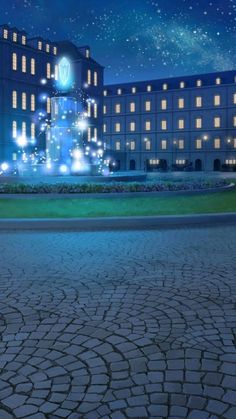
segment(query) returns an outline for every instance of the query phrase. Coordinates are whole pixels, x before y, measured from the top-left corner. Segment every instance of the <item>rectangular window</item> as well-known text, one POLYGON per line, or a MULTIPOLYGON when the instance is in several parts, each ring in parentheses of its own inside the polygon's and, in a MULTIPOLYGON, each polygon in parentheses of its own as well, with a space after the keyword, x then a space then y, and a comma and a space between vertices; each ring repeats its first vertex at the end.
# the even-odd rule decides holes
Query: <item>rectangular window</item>
POLYGON ((90 58, 90 50, 88 49, 86 49, 86 58, 90 58))
POLYGON ((41 50, 42 50, 42 41, 38 41, 38 49, 41 50))
POLYGON ((31 111, 35 111, 35 95, 33 94, 31 94, 31 111))
POLYGON ((167 108, 167 100, 166 99, 162 99, 161 102, 161 108, 162 110, 166 110, 167 108))
POLYGON ((197 139, 196 142, 196 149, 202 149, 202 139, 197 139))
POLYGON ((179 149, 184 149, 184 140, 182 139, 180 139, 178 143, 179 149))
POLYGON ((14 53, 12 55, 12 68, 15 72, 17 69, 17 55, 18 54, 14 53))
POLYGON ((87 84, 90 85, 91 85, 91 71, 89 68, 87 71, 87 84))
POLYGON ((221 102, 221 96, 219 95, 215 95, 214 98, 214 106, 220 106, 221 102))
POLYGON ((168 86, 167 83, 164 83, 162 86, 163 91, 164 90, 168 90, 168 86))
POLYGON ((161 148, 162 150, 166 150, 167 148, 167 140, 161 140, 161 148))
POLYGON ((135 107, 136 109, 135 102, 131 102, 130 105, 130 112, 135 112, 135 107))
POLYGON ((153 86, 149 85, 147 87, 147 92, 151 92, 152 91, 152 87, 153 86))
POLYGON ((198 79, 200 80, 197 80, 196 85, 197 87, 201 87, 202 85, 202 80, 198 79))
POLYGON ((182 81, 180 83, 180 88, 185 88, 185 83, 186 82, 182 81))
POLYGON ((4 29, 3 33, 3 37, 4 39, 8 39, 8 30, 6 29, 4 29))
POLYGON ((95 126, 94 131, 94 139, 97 140, 97 129, 95 126))
POLYGON ((47 113, 50 114, 51 112, 51 101, 49 97, 47 99, 46 105, 47 109, 47 113))
POLYGON ((221 126, 221 118, 219 117, 214 117, 214 127, 216 128, 220 128, 221 126))
POLYGON ((13 34, 13 42, 17 42, 17 34, 15 31, 13 34))
POLYGON ((94 73, 94 86, 97 86, 98 84, 98 75, 96 71, 94 73))
POLYGON ((116 151, 120 151, 121 149, 121 142, 120 141, 116 141, 115 146, 116 151))
POLYGON ((136 87, 132 87, 132 93, 135 94, 137 90, 136 87))
POLYGON ((98 116, 98 108, 97 103, 94 103, 94 118, 97 118, 98 116))
POLYGON ((233 126, 236 127, 236 116, 234 116, 233 119, 233 126))
POLYGON ((57 55, 57 47, 54 46, 53 49, 53 54, 56 55, 57 55))
POLYGON ((178 107, 179 109, 183 109, 185 105, 184 104, 185 100, 184 102, 184 98, 179 98, 178 101, 178 107))
POLYGON ((135 122, 130 122, 130 131, 133 132, 134 132, 136 128, 135 125, 136 125, 135 122))
POLYGON ((220 147, 221 143, 220 138, 215 138, 214 141, 214 148, 216 149, 220 149, 220 147))
POLYGON ((145 149, 147 150, 151 150, 151 141, 147 138, 145 138, 144 142, 145 140, 145 149))
POLYGON ((49 63, 47 63, 46 70, 46 75, 47 79, 50 79, 51 77, 51 64, 49 63))
POLYGON ((103 105, 103 114, 106 114, 107 112, 107 106, 105 105, 103 105))
POLYGON ((87 113, 88 117, 91 117, 91 102, 88 102, 87 105, 87 113))
POLYGON ((26 73, 26 56, 22 56, 22 72, 25 73, 26 73))
POLYGON ((216 78, 215 83, 218 85, 222 84, 221 83, 221 78, 217 77, 219 78, 216 78))
POLYGON ((104 123, 103 126, 103 133, 106 133, 107 131, 107 124, 104 123))
POLYGON ((121 111, 121 104, 120 103, 116 103, 115 106, 115 113, 118 113, 118 115, 121 111))
POLYGON ((121 124, 120 123, 116 123, 115 126, 115 132, 120 132, 121 130, 121 124))
POLYGON ((35 123, 31 123, 31 139, 35 139, 35 123))
POLYGON ((135 142, 136 141, 132 140, 130 142, 130 148, 132 151, 135 150, 136 146, 135 142))
POLYGON ((236 104, 236 93, 234 93, 233 96, 233 104, 236 104))
POLYGON ((17 138, 17 122, 15 121, 13 121, 12 126, 12 136, 14 139, 17 138))
POLYGON ((117 91, 117 94, 120 95, 122 94, 122 89, 120 87, 117 91))
POLYGON ((24 137, 25 139, 26 135, 26 122, 22 122, 22 137, 24 137))
POLYGON ((150 131, 151 129, 151 121, 147 120, 149 121, 145 121, 145 129, 146 131, 150 131))
POLYGON ((196 118, 195 121, 195 126, 197 129, 201 129, 202 127, 202 118, 196 118))
POLYGON ((56 82, 58 79, 58 65, 56 64, 54 68, 54 75, 56 82))
POLYGON ((233 147, 236 148, 236 138, 234 138, 233 141, 233 147))
POLYGON ((24 91, 22 94, 22 110, 26 110, 27 109, 26 94, 24 91))
POLYGON ((49 53, 50 52, 50 48, 49 44, 46 44, 46 52, 49 53))
POLYGON ((103 93, 104 96, 107 96, 107 90, 104 90, 103 93))
POLYGON ((178 129, 184 129, 184 123, 185 123, 184 119, 179 119, 178 122, 178 129))
POLYGON ((167 130, 167 120, 162 120, 161 123, 161 129, 163 130, 167 130))
POLYGON ((35 59, 33 58, 31 58, 31 75, 35 75, 35 59))
POLYGON ((87 131, 87 135, 88 141, 91 141, 91 127, 88 127, 87 131))
POLYGON ((17 91, 13 91, 12 94, 12 108, 15 109, 17 108, 17 91))
POLYGON ((145 111, 151 111, 151 101, 146 101, 145 104, 145 111))
POLYGON ((26 37, 24 34, 22 37, 22 45, 26 45, 26 37))
POLYGON ((201 96, 197 96, 195 99, 195 104, 197 108, 202 107, 202 97, 201 96))

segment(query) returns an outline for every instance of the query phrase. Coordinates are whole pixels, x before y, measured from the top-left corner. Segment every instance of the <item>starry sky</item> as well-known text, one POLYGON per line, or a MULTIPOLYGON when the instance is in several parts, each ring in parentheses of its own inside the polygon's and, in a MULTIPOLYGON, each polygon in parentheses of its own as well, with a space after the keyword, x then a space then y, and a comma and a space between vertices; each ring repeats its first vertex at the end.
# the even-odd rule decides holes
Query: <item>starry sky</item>
POLYGON ((93 57, 105 67, 105 83, 115 83, 136 80, 141 80, 226 70, 235 68, 236 49, 236 0, 8 0, 1 3, 1 23, 8 23, 26 31, 33 36, 40 35, 54 41, 58 40, 69 39, 79 45, 90 45, 93 57))

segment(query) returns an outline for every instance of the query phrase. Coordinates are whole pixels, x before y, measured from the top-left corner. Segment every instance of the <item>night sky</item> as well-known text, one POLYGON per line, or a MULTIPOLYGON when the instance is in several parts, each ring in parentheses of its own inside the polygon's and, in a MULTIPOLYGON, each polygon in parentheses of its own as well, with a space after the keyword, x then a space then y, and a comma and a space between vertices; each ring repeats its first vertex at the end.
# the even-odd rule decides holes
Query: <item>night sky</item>
POLYGON ((236 0, 102 0, 6 0, 1 0, 1 23, 7 23, 27 31, 31 36, 39 35, 54 40, 69 39, 79 45, 90 45, 95 59, 106 67, 105 80, 108 84, 123 81, 140 80, 208 72, 222 70, 229 70, 235 68, 236 20, 236 0))

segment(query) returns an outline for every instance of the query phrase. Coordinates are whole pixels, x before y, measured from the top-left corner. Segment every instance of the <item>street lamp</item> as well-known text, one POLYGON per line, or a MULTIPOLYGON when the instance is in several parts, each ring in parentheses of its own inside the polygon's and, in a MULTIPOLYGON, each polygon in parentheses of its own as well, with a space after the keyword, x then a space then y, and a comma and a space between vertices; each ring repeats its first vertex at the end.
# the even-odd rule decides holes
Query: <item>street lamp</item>
POLYGON ((204 134, 206 135, 203 135, 203 140, 205 144, 204 149, 205 153, 204 158, 204 171, 206 171, 207 157, 207 142, 209 138, 208 135, 204 134))
POLYGON ((173 170, 174 162, 174 158, 176 158, 177 145, 178 141, 177 140, 173 140, 172 155, 172 172, 173 170))

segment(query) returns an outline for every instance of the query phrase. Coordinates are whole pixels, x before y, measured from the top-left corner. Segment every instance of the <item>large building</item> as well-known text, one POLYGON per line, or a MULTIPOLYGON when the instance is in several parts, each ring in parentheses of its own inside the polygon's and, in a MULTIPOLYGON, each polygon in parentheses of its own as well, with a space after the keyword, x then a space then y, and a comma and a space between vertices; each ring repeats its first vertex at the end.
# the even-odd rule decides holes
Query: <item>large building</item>
POLYGON ((101 139, 106 145, 106 156, 111 159, 111 166, 117 170, 163 170, 170 169, 179 170, 183 169, 196 170, 222 170, 236 169, 236 71, 231 71, 167 79, 104 86, 103 74, 104 68, 92 58, 89 46, 79 47, 68 41, 54 42, 39 37, 30 39, 27 33, 3 24, 0 28, 0 53, 2 64, 0 70, 0 162, 21 160, 23 152, 42 154, 46 151, 46 131, 51 122, 51 98, 62 95, 74 98, 80 105, 80 112, 86 112, 88 126, 85 134, 88 140, 101 139), (59 64, 64 56, 74 69, 70 86, 66 91, 60 84, 59 64), (24 137, 28 139, 26 147, 24 137))

